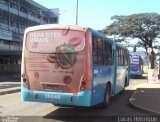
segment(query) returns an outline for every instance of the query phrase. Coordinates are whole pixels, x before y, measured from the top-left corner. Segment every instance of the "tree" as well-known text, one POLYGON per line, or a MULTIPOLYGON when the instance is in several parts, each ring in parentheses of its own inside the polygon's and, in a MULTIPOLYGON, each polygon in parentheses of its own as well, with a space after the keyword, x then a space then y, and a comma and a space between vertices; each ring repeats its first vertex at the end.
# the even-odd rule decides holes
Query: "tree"
MULTIPOLYGON (((160 14, 154 13, 141 13, 139 14, 135 14, 127 16, 114 16, 110 18, 114 21, 113 22, 111 25, 105 27, 102 31, 104 33, 110 35, 117 35, 118 37, 126 39, 126 38, 139 39, 138 44, 137 42, 136 46, 140 47, 140 46, 145 48, 147 52, 147 48, 151 48, 153 51, 153 48, 160 48, 160 46, 158 45, 153 45, 153 43, 157 43, 158 41, 156 40, 160 39, 160 14)), ((150 58, 152 63, 154 62, 154 58, 150 58)), ((150 54, 153 55, 150 57, 153 57, 154 52, 150 54)), ((150 67, 153 68, 154 68, 154 66, 150 67)))

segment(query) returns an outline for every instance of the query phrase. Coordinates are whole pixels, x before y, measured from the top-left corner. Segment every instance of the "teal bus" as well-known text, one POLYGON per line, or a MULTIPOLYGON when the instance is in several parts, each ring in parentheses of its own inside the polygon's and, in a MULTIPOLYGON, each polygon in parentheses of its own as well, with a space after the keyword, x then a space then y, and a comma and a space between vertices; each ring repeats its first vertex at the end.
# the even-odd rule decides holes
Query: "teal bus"
POLYGON ((21 97, 23 101, 41 102, 50 103, 57 105, 64 106, 78 106, 89 107, 99 105, 106 107, 109 103, 110 98, 126 88, 125 87, 129 85, 130 74, 129 71, 129 51, 123 46, 118 44, 114 41, 103 34, 90 28, 87 28, 79 26, 69 25, 49 24, 47 25, 42 25, 30 27, 26 29, 24 35, 22 56, 21 79, 21 97))
POLYGON ((141 56, 139 55, 130 55, 130 75, 133 76, 142 76, 143 74, 143 61, 141 56))
POLYGON ((144 51, 138 51, 134 52, 130 51, 130 69, 131 67, 130 71, 130 75, 133 76, 140 76, 140 77, 144 75, 142 74, 147 74, 148 72, 149 63, 149 59, 147 53, 144 51))

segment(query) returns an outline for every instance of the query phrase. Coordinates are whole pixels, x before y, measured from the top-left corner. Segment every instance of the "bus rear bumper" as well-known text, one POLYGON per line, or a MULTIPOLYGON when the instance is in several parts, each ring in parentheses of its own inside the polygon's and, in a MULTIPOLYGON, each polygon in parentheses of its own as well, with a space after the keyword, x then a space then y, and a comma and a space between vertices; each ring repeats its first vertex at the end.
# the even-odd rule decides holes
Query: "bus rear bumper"
POLYGON ((61 105, 66 105, 77 106, 81 106, 90 107, 91 105, 91 91, 89 90, 82 91, 77 93, 64 93, 56 92, 40 91, 30 91, 28 88, 21 86, 21 98, 23 101, 40 102, 51 103, 61 105))

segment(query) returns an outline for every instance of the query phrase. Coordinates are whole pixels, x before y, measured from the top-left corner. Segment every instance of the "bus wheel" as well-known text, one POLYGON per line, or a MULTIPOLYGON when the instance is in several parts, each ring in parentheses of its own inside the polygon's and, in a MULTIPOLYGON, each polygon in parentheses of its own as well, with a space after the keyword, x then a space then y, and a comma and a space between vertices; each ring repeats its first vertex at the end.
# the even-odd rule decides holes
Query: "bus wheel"
POLYGON ((123 90, 121 92, 122 94, 125 93, 125 89, 128 85, 127 84, 127 78, 126 76, 124 83, 123 90))
POLYGON ((104 96, 103 107, 104 108, 105 108, 109 105, 110 101, 110 87, 111 86, 107 85, 104 96))

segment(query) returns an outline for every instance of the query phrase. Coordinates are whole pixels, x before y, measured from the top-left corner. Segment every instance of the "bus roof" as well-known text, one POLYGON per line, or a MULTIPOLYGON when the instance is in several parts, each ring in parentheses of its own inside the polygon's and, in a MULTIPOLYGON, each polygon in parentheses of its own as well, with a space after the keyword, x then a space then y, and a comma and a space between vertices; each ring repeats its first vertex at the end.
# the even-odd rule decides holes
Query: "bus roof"
POLYGON ((32 31, 34 31, 44 29, 44 30, 47 29, 69 29, 73 30, 84 31, 85 33, 86 29, 86 28, 81 26, 69 25, 54 24, 44 24, 46 25, 41 25, 33 26, 26 28, 25 33, 32 31))
POLYGON ((144 51, 135 51, 137 52, 130 51, 130 53, 129 51, 130 55, 138 55, 142 57, 143 58, 147 56, 147 53, 144 51))

